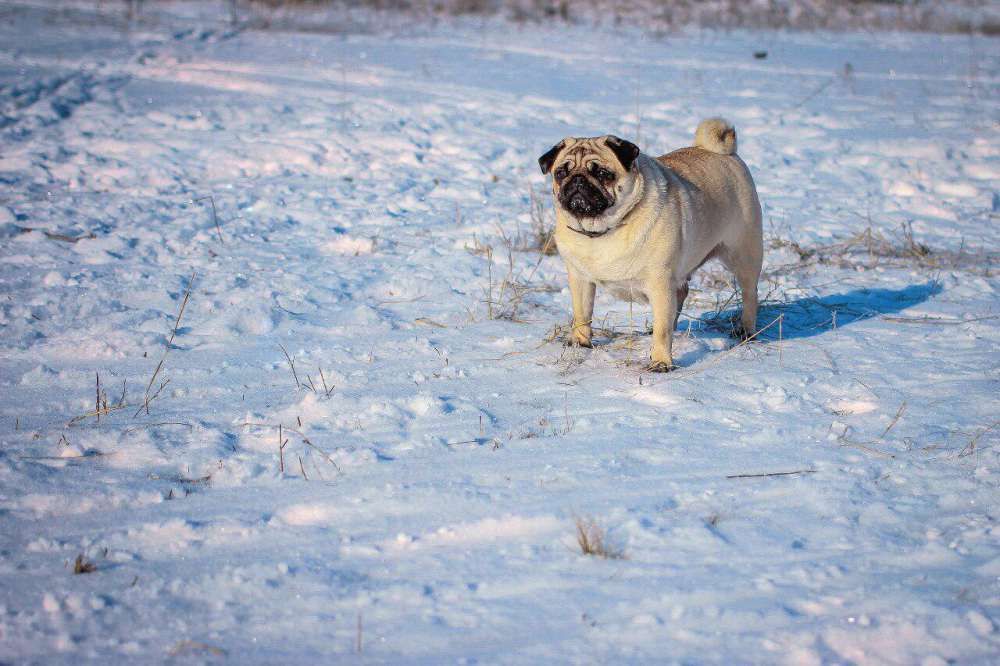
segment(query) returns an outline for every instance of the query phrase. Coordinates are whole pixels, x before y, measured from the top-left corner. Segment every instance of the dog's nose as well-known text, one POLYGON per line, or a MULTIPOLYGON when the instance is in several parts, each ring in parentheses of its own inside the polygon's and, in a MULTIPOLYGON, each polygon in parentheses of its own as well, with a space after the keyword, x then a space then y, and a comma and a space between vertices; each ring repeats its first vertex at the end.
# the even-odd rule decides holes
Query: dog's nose
POLYGON ((606 196, 598 189, 582 174, 576 174, 568 179, 563 185, 559 197, 562 204, 566 209, 578 216, 595 216, 607 209, 610 204, 606 196))
POLYGON ((588 199, 593 198, 594 194, 593 188, 584 176, 577 174, 569 179, 563 186, 563 192, 565 196, 573 197, 574 196, 583 196, 588 199))

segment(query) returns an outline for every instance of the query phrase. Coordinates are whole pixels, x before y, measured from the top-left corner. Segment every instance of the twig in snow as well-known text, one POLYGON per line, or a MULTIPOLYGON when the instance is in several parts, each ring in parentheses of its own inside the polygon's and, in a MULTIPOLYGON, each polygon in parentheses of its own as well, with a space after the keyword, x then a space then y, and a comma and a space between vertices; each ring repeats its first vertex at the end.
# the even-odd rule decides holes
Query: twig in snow
POLYGON ((299 435, 303 442, 303 443, 317 451, 321 455, 340 473, 342 471, 337 464, 328 453, 327 453, 322 449, 314 444, 302 433, 298 431, 292 431, 299 435))
POLYGON ((822 85, 798 103, 791 108, 796 109, 802 106, 809 101, 824 91, 833 84, 836 80, 836 78, 832 78, 822 85))
POLYGON ((145 409, 148 415, 149 406, 162 392, 170 382, 169 378, 165 381, 161 382, 156 391, 152 395, 148 395, 144 398, 143 402, 133 416, 135 418, 145 409))
POLYGON ((286 349, 279 342, 279 346, 283 352, 291 369, 296 385, 296 389, 302 386, 298 378, 293 361, 286 349))
POLYGON ((966 457, 971 455, 975 452, 978 441, 988 432, 994 429, 998 426, 1000 426, 1000 421, 996 421, 980 430, 969 443, 958 455, 958 457, 966 457))
POLYGON ((701 367, 696 367, 686 372, 682 370, 673 372, 666 376, 667 379, 678 379, 704 371, 712 367, 726 358, 737 350, 745 347, 763 333, 777 324, 780 327, 783 320, 783 314, 781 314, 764 327, 760 329, 737 344, 721 353, 701 367))
POLYGON ((783 366, 783 356, 782 352, 783 348, 783 321, 784 313, 779 315, 778 322, 778 327, 779 341, 778 348, 779 366, 783 366))
POLYGON ((285 432, 290 432, 297 435, 301 439, 303 443, 316 451, 340 473, 341 470, 332 456, 309 440, 301 431, 290 428, 285 428, 280 424, 276 426, 267 423, 245 422, 238 425, 241 427, 277 428, 281 429, 285 432))
POLYGON ((224 242, 219 221, 218 219, 216 206, 213 195, 207 195, 207 196, 201 197, 194 200, 196 202, 200 202, 205 200, 209 200, 211 205, 213 222, 216 228, 220 244, 224 245, 224 242))
MULTIPOLYGON (((91 417, 95 417, 99 424, 101 415, 108 415, 115 411, 131 406, 125 402, 126 392, 126 382, 123 381, 123 392, 117 403, 111 405, 108 401, 106 391, 102 390, 99 374, 97 372, 95 395, 95 409, 71 418, 66 427, 71 427, 86 420, 91 417)), ((156 396, 155 395, 150 398, 150 403, 156 396)), ((161 391, 166 383, 160 386, 161 391)))
POLYGON ((572 430, 574 426, 574 422, 569 415, 568 410, 568 393, 564 393, 564 425, 562 434, 564 435, 568 434, 572 430))
POLYGON ((767 473, 751 474, 743 474, 727 475, 726 479, 751 478, 759 478, 785 476, 816 473, 818 471, 814 469, 804 469, 802 470, 788 471, 767 473))
POLYGON ((283 450, 288 443, 288 438, 283 438, 282 425, 279 423, 278 430, 279 454, 279 472, 283 474, 284 472, 283 450))
POLYGON ((363 631, 362 614, 359 610, 357 618, 356 642, 356 646, 355 646, 357 654, 362 654, 363 645, 362 641, 363 635, 363 631))
POLYGON ((161 385, 154 396, 150 396, 151 387, 162 369, 180 325, 186 306, 189 300, 196 273, 192 272, 191 276, 175 321, 174 325, 167 343, 165 347, 164 352, 149 381, 144 395, 143 404, 140 408, 133 416, 134 419, 144 408, 148 416, 150 402, 159 394, 169 381, 161 383, 161 385))
POLYGON ((92 232, 91 233, 79 236, 71 236, 63 234, 55 233, 42 229, 38 229, 30 227, 26 227, 18 226, 17 229, 22 233, 29 233, 35 231, 41 231, 47 239, 76 244, 79 241, 85 239, 94 239, 98 236, 92 232))
POLYGON ((884 439, 887 434, 896 424, 899 421, 907 406, 906 401, 903 401, 897 411, 894 417, 890 423, 880 436, 879 439, 884 439))
POLYGON ((898 323, 919 324, 956 325, 1000 318, 1000 315, 989 315, 985 316, 966 319, 952 319, 940 317, 927 316, 919 317, 883 316, 879 318, 885 321, 898 323))
POLYGON ((897 457, 893 454, 887 453, 871 447, 864 443, 854 442, 848 439, 843 434, 836 440, 843 446, 851 446, 873 454, 878 456, 893 459, 897 457))
POLYGON ((336 387, 330 387, 328 388, 323 371, 321 367, 319 367, 319 372, 323 386, 325 396, 329 397, 332 391, 336 387))
POLYGON ((173 657, 185 655, 193 655, 204 652, 216 656, 224 657, 227 653, 224 649, 201 642, 189 640, 182 640, 170 649, 169 655, 173 657))
POLYGON ((116 409, 124 407, 126 403, 126 393, 127 379, 123 379, 123 388, 121 396, 119 400, 115 406, 116 409))

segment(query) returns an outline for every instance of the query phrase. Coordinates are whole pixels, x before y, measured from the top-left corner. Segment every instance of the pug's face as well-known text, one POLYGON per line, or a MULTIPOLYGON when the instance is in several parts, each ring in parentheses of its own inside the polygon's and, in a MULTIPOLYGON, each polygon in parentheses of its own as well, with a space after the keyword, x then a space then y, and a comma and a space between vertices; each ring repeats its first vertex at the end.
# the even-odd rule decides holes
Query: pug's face
POLYGON ((571 217, 569 229, 593 237, 605 234, 619 224, 625 202, 634 194, 636 175, 633 164, 640 151, 634 144, 614 136, 609 135, 595 138, 566 138, 538 159, 542 173, 551 173, 553 177, 553 190, 556 201, 571 217))

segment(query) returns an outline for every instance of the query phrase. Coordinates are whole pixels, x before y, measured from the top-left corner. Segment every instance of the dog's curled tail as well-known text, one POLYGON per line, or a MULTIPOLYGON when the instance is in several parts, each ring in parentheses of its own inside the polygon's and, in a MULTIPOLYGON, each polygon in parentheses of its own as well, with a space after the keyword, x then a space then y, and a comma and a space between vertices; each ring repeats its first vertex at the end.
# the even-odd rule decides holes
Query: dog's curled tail
POLYGON ((696 131, 694 145, 699 148, 723 155, 732 155, 736 153, 737 144, 736 131, 732 124, 722 118, 717 117, 703 120, 699 124, 696 131))

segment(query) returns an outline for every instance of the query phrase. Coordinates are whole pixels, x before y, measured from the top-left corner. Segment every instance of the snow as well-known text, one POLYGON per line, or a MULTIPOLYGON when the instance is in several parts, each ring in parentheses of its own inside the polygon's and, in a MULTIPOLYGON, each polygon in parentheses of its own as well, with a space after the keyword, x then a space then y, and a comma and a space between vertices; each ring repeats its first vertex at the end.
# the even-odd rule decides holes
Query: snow
POLYGON ((242 30, 178 12, 126 25, 92 4, 8 3, 0 16, 0 661, 16 663, 223 661, 242 663, 380 662, 992 663, 1000 652, 1000 535, 998 507, 998 246, 1000 54, 995 38, 887 33, 688 32, 655 37, 623 29, 460 21, 359 34, 242 30), (535 158, 563 136, 615 132, 656 153, 689 144, 699 118, 719 114, 733 121, 762 198, 767 238, 761 342, 738 346, 718 329, 736 305, 724 274, 711 266, 697 279, 674 342, 678 372, 647 373, 649 310, 598 294, 596 348, 565 349, 552 333, 569 320, 569 296, 561 260, 531 249, 533 201, 552 211, 535 158), (594 519, 624 560, 582 555, 575 541, 576 521, 594 519), (94 415, 98 376, 108 409, 94 415), (81 553, 97 570, 73 575, 81 553))

